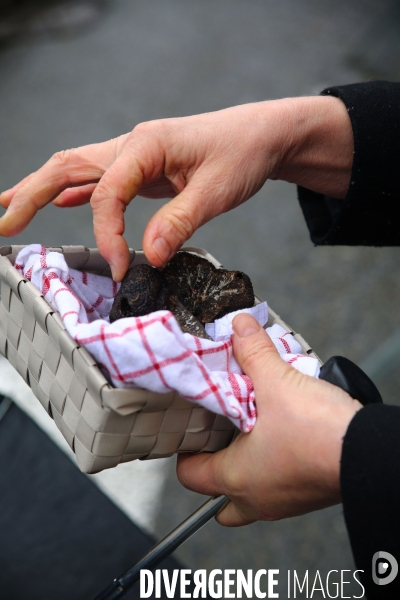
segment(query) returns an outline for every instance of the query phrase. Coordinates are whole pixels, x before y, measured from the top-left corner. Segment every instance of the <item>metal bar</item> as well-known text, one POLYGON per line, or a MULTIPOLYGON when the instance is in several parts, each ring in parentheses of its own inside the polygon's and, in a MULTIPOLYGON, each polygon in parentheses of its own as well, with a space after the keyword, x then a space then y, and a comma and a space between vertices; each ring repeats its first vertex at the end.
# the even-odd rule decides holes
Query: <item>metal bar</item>
POLYGON ((117 579, 106 589, 95 598, 95 600, 116 600, 120 598, 134 585, 139 581, 141 569, 151 569, 168 556, 195 533, 222 509, 229 501, 225 496, 218 496, 210 499, 198 509, 162 540, 153 547, 148 553, 143 556, 141 560, 122 576, 117 579))

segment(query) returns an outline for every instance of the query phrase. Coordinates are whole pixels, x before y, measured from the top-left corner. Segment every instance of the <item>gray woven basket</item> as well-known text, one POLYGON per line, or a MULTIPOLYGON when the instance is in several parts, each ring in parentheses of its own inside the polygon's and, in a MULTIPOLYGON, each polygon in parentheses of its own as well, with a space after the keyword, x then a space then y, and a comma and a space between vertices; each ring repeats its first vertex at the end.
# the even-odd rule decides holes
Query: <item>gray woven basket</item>
MULTIPOLYGON (((52 418, 75 453, 79 468, 86 473, 94 473, 131 460, 167 457, 177 452, 217 451, 230 443, 236 432, 234 425, 227 419, 183 399, 175 392, 160 394, 141 389, 116 389, 107 381, 89 352, 74 341, 66 330, 60 317, 35 286, 21 276, 13 266, 16 256, 23 246, 6 246, 0 248, 0 351, 10 362, 31 388, 35 395, 52 418)), ((111 277, 110 268, 97 249, 89 249, 82 246, 64 246, 48 249, 63 253, 68 265, 73 268, 111 277)), ((306 353, 316 356, 301 336, 293 332, 270 308, 268 325, 278 323, 293 334, 306 353)), ((131 265, 147 262, 143 252, 130 250, 131 265)), ((203 255, 217 267, 222 266, 203 249, 188 247, 184 249, 203 255)))

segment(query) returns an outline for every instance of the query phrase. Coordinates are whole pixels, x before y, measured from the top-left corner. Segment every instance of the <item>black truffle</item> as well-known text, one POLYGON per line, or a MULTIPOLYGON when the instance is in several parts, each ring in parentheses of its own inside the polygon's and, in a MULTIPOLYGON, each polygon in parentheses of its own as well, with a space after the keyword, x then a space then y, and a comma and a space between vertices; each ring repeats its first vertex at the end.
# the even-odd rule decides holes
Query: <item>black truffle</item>
POLYGON ((197 336, 210 339, 204 330, 204 325, 233 311, 251 307, 254 303, 254 294, 252 284, 249 277, 240 271, 229 271, 223 268, 218 269, 207 260, 196 255, 185 252, 180 252, 162 269, 156 269, 144 264, 134 267, 128 271, 116 296, 110 315, 110 321, 129 316, 141 316, 157 310, 168 309, 174 314, 182 330, 197 336))
POLYGON ((161 270, 168 282, 171 291, 190 312, 203 323, 209 323, 233 311, 251 307, 254 303, 254 293, 250 278, 245 274, 239 271, 231 271, 221 268, 217 268, 206 259, 187 252, 180 252, 161 270))
POLYGON ((130 269, 124 278, 120 288, 115 297, 113 305, 109 315, 111 323, 120 318, 142 316, 158 310, 166 309, 168 300, 169 293, 168 284, 162 272, 146 264, 140 264, 130 269))

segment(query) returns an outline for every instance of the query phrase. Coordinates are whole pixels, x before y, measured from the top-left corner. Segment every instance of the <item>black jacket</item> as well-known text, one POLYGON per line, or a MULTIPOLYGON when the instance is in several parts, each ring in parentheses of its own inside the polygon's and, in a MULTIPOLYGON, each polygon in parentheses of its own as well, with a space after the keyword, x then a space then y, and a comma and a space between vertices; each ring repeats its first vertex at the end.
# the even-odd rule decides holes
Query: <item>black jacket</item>
MULTIPOLYGON (((298 187, 299 200, 314 244, 388 246, 400 246, 400 83, 378 81, 330 88, 321 93, 341 98, 346 106, 351 120, 354 137, 354 156, 350 186, 345 200, 335 199, 298 187)), ((400 598, 400 573, 390 584, 376 585, 372 578, 374 554, 383 551, 392 555, 400 566, 400 407, 371 405, 360 410, 353 419, 344 438, 341 465, 341 482, 344 513, 357 568, 364 571, 363 583, 369 600, 400 598)), ((375 571, 378 571, 378 579, 382 584, 392 567, 391 560, 378 558, 375 571)))

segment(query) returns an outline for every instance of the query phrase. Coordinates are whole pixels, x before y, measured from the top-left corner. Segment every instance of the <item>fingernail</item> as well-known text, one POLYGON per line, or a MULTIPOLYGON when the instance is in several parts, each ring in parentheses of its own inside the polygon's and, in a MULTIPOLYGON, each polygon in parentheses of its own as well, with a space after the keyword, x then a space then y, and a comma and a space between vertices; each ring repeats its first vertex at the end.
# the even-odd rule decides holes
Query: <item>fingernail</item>
POLYGON ((243 338, 249 336, 258 332, 260 328, 259 324, 250 314, 244 313, 236 316, 233 320, 232 324, 234 331, 238 336, 243 338))
POLYGON ((117 271, 116 267, 112 264, 110 262, 110 268, 113 281, 117 281, 116 279, 117 271))
POLYGON ((172 254, 170 245, 164 238, 160 236, 155 239, 152 245, 152 247, 162 262, 166 263, 172 254))

